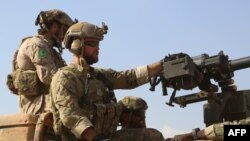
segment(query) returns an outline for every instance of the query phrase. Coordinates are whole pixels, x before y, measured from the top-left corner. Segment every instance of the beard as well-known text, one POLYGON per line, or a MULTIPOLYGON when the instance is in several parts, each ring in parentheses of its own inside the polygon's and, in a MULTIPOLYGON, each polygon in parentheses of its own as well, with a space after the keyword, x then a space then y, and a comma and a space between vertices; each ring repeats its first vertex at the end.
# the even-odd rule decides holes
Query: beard
POLYGON ((98 62, 99 58, 98 60, 98 57, 95 57, 88 56, 84 57, 85 61, 90 65, 91 65, 98 62))

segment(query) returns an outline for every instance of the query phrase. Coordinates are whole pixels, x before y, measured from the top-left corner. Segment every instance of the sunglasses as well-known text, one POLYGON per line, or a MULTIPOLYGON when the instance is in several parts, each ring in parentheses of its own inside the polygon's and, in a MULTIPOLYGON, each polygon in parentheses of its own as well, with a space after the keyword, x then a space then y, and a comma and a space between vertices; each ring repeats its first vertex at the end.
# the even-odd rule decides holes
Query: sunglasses
POLYGON ((99 46, 99 42, 95 41, 85 41, 84 44, 85 46, 94 47, 98 47, 99 46))

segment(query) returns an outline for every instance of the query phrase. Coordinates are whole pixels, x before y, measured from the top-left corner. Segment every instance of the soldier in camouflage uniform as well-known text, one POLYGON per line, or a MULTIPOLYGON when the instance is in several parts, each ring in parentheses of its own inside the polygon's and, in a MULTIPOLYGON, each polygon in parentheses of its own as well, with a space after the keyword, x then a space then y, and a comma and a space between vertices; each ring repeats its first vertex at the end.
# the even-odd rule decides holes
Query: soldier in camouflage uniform
POLYGON ((193 130, 193 132, 191 133, 184 134, 180 135, 176 135, 171 141, 192 141, 194 139, 206 140, 210 140, 223 141, 224 139, 224 125, 250 125, 250 117, 248 117, 248 118, 237 121, 231 121, 233 122, 228 121, 220 123, 213 124, 207 127, 202 130, 193 130))
POLYGON ((73 25, 69 28, 64 39, 65 47, 69 49, 74 54, 72 63, 69 65, 59 70, 54 76, 51 83, 52 106, 54 119, 54 127, 55 133, 61 136, 63 140, 84 140, 91 141, 95 138, 108 138, 112 136, 116 130, 121 112, 121 105, 114 102, 113 97, 113 89, 131 89, 147 83, 149 78, 158 74, 162 69, 161 61, 151 64, 138 67, 137 68, 123 71, 117 71, 109 69, 94 68, 90 66, 98 61, 99 49, 99 42, 103 39, 103 35, 107 33, 108 28, 105 24, 101 27, 85 22, 81 22, 73 25))
POLYGON ((145 115, 145 113, 148 107, 146 102, 141 98, 132 96, 127 96, 118 102, 122 105, 122 112, 120 118, 121 129, 116 132, 112 138, 112 140, 117 141, 131 141, 129 140, 138 141, 164 141, 163 135, 158 131, 156 129, 150 128, 146 128, 145 115))
POLYGON ((23 39, 19 48, 15 54, 13 62, 13 72, 10 76, 9 74, 7 83, 12 92, 19 95, 20 111, 21 113, 34 114, 38 114, 47 111, 49 108, 47 103, 49 96, 49 88, 52 76, 59 68, 66 65, 65 61, 62 59, 61 54, 62 49, 61 44, 64 38, 66 32, 69 27, 74 23, 70 17, 64 12, 60 10, 56 10, 41 11, 37 17, 35 24, 40 26, 40 28, 37 35, 29 37, 23 39), (53 48, 53 47, 57 47, 59 49, 60 53, 53 48))

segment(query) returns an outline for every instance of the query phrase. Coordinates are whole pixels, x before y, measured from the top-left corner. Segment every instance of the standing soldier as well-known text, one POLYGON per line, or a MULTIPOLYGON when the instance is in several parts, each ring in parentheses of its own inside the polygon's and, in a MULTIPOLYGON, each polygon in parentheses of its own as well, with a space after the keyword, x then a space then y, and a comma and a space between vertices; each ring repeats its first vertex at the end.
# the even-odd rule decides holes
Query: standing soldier
POLYGON ((108 138, 113 135, 116 130, 121 112, 121 106, 113 101, 113 89, 131 89, 147 83, 149 78, 158 74, 162 69, 161 61, 151 64, 138 67, 134 69, 122 71, 117 71, 109 69, 94 68, 90 66, 98 61, 99 51, 99 42, 103 39, 103 35, 107 33, 108 28, 104 23, 101 28, 95 25, 85 22, 81 22, 73 25, 69 28, 64 39, 65 45, 74 55, 73 60, 71 64, 59 70, 54 76, 51 83, 52 108, 54 119, 54 131, 64 139, 62 140, 68 140, 72 141, 80 139, 83 140, 91 141, 95 138, 108 138))
POLYGON ((13 73, 8 76, 7 84, 12 92, 19 95, 20 111, 21 113, 32 114, 38 114, 49 110, 48 101, 49 88, 52 76, 59 68, 66 65, 65 61, 61 58, 62 48, 61 43, 63 40, 66 32, 69 27, 74 23, 70 17, 63 11, 54 9, 55 10, 41 11, 37 17, 35 24, 40 26, 40 29, 38 29, 38 35, 33 36, 29 37, 23 39, 19 48, 16 52, 14 57, 13 64, 13 73), (56 51, 53 47, 57 47, 60 52, 56 51))

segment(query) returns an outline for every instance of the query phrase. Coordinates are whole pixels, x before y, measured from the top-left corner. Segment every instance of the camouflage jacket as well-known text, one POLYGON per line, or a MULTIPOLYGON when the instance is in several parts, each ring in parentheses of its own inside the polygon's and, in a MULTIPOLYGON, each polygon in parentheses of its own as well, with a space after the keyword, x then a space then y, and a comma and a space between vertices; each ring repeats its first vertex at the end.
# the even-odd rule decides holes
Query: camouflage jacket
POLYGON ((14 65, 16 66, 14 73, 18 72, 16 80, 14 80, 15 85, 19 85, 18 91, 19 97, 20 109, 20 113, 35 114, 41 113, 48 109, 47 99, 49 91, 49 87, 53 74, 61 67, 65 66, 66 64, 59 53, 52 47, 52 42, 48 41, 41 35, 36 35, 36 36, 25 38, 22 42, 16 56, 14 65), (31 78, 31 74, 33 74, 34 78, 31 78), (31 89, 33 90, 27 90, 27 88, 31 89), (33 88, 37 86, 37 89, 33 88))
POLYGON ((69 129, 71 133, 73 133, 76 138, 80 138, 81 135, 86 128, 93 126, 97 134, 103 134, 107 135, 115 130, 118 122, 121 110, 119 110, 119 106, 120 105, 113 103, 108 93, 114 89, 129 89, 134 88, 148 82, 148 74, 146 66, 139 67, 134 69, 118 72, 110 69, 106 69, 92 68, 89 70, 83 67, 78 65, 70 64, 70 65, 59 70, 54 76, 52 80, 51 85, 52 106, 54 110, 53 113, 55 122, 54 125, 54 129, 57 134, 62 134, 65 128, 69 129))
POLYGON ((250 125, 250 117, 248 117, 248 118, 237 121, 231 121, 233 122, 226 121, 228 122, 219 123, 211 125, 206 128, 205 128, 204 132, 205 130, 205 134, 208 139, 215 140, 224 140, 224 125, 250 125))

